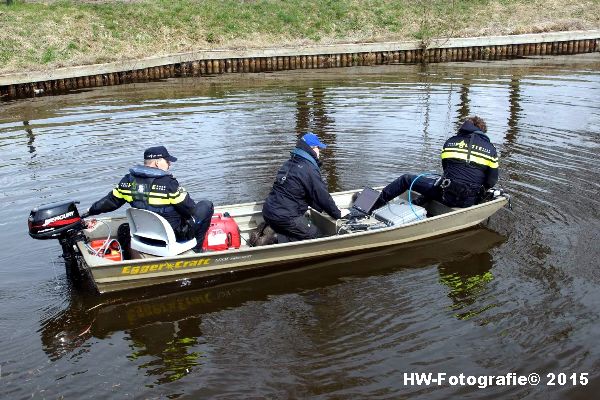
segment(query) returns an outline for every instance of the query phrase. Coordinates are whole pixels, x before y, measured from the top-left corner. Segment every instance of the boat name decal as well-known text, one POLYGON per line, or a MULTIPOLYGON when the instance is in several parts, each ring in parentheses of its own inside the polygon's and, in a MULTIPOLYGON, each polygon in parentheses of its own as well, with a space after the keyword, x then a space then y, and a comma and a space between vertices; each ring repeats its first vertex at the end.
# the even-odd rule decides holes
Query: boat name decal
POLYGON ((154 264, 150 264, 130 266, 126 266, 122 267, 121 274, 124 275, 132 275, 143 274, 151 272, 156 272, 166 270, 172 271, 185 268, 189 268, 196 267, 204 265, 209 265, 211 260, 210 258, 201 258, 201 259, 185 261, 169 262, 165 262, 154 264))

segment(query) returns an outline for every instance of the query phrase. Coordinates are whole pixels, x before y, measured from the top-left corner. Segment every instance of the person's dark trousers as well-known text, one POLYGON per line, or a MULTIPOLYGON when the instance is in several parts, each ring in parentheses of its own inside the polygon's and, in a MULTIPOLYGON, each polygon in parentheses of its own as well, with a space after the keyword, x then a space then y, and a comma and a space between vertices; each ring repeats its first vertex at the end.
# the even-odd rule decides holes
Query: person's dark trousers
POLYGON ((279 243, 291 242, 312 239, 318 238, 320 235, 318 228, 313 224, 309 224, 307 218, 302 215, 288 220, 273 220, 265 218, 265 222, 277 233, 279 243))
POLYGON ((194 224, 194 235, 200 247, 210 226, 211 220, 214 212, 214 208, 213 203, 207 200, 201 200, 197 202, 193 212, 194 224))
POLYGON ((193 237, 195 237, 197 242, 196 248, 201 249, 205 236, 209 228, 214 210, 213 203, 207 200, 201 200, 196 203, 193 212, 193 218, 186 221, 176 234, 179 240, 189 240, 193 237))
MULTIPOLYGON (((404 174, 386 186, 382 191, 380 197, 380 202, 383 203, 387 202, 393 199, 408 190, 412 182, 419 175, 408 174, 404 174)), ((435 199, 439 198, 439 189, 434 185, 439 177, 422 176, 412 185, 412 190, 421 194, 427 199, 435 199)))

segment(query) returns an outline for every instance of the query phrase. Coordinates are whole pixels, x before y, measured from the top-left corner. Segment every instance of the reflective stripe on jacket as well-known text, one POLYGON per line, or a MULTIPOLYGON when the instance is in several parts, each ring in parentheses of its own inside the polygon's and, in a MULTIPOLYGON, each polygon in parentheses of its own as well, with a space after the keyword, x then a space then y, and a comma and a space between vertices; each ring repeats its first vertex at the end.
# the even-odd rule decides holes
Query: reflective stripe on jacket
POLYGON ((493 187, 498 182, 498 170, 499 166, 496 148, 492 144, 487 136, 472 124, 465 124, 459 131, 458 135, 452 137, 445 142, 441 155, 444 176, 461 183, 471 186, 483 186, 487 188, 493 187))
POLYGON ((182 224, 182 219, 188 219, 192 217, 195 203, 184 188, 180 187, 178 181, 167 171, 144 166, 136 166, 130 169, 130 173, 124 176, 116 187, 104 198, 96 202, 90 207, 89 214, 94 215, 115 210, 124 204, 129 203, 132 207, 149 210, 157 213, 166 219, 174 229, 178 229, 182 224))

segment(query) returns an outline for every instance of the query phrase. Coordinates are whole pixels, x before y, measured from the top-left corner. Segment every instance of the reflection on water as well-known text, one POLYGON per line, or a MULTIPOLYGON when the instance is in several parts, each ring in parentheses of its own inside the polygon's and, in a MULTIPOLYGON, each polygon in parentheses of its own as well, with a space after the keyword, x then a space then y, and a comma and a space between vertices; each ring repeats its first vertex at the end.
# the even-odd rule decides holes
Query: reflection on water
POLYGON ((156 378, 155 384, 160 384, 180 379, 201 363, 203 354, 198 351, 189 350, 200 345, 198 338, 202 338, 202 333, 199 327, 199 318, 193 317, 171 323, 156 323, 151 325, 133 329, 129 332, 134 350, 128 357, 131 361, 147 358, 151 355, 151 360, 140 364, 138 368, 148 375, 156 378))
MULTIPOLYGON (((334 119, 327 113, 325 94, 325 88, 319 87, 312 87, 307 90, 297 92, 296 113, 296 130, 298 139, 306 132, 311 131, 319 135, 322 141, 328 145, 328 150, 323 150, 323 158, 329 158, 334 156, 331 149, 335 149, 336 143, 336 135, 333 128, 334 119)), ((333 192, 339 187, 338 180, 338 174, 336 170, 336 164, 331 162, 325 162, 322 168, 327 177, 329 177, 328 183, 333 192)))
POLYGON ((136 299, 134 294, 127 294, 120 297, 98 299, 81 294, 74 294, 69 308, 48 320, 42 321, 42 338, 44 349, 52 360, 56 360, 79 348, 92 337, 106 338, 116 331, 126 331, 130 334, 132 351, 128 357, 133 360, 151 356, 151 361, 141 362, 139 368, 149 375, 156 377, 156 384, 179 379, 203 364, 203 352, 195 350, 205 345, 200 327, 202 315, 233 307, 238 307, 250 301, 264 301, 275 294, 298 293, 308 294, 312 291, 340 283, 349 277, 367 277, 393 273, 404 268, 418 268, 439 263, 440 282, 453 288, 449 296, 455 303, 453 310, 459 310, 477 301, 477 294, 484 289, 485 282, 473 283, 482 274, 491 279, 489 251, 504 241, 504 237, 490 230, 479 228, 416 244, 400 245, 392 248, 345 257, 316 264, 302 269, 215 288, 168 294, 141 300, 136 299), (429 249, 442 245, 446 246, 432 255, 428 254, 429 249), (481 257, 489 259, 487 263, 479 264, 481 257), (469 287, 461 287, 462 283, 469 283, 469 287))
POLYGON ((488 305, 482 309, 474 310, 463 310, 474 303, 479 293, 485 291, 487 284, 493 280, 493 276, 491 269, 493 265, 491 256, 488 252, 481 254, 470 254, 466 260, 454 260, 439 266, 440 282, 450 289, 449 297, 453 300, 452 309, 461 312, 456 314, 457 318, 467 320, 493 306, 492 304, 488 305))
POLYGON ((0 236, 1 326, 6 333, 0 343, 1 397, 119 397, 330 398, 477 397, 575 396, 600 385, 597 342, 600 302, 597 243, 599 236, 600 183, 590 178, 600 161, 600 58, 596 55, 505 62, 395 66, 178 79, 83 91, 73 95, 4 102, 0 111, 0 236), (207 290, 153 294, 152 299, 131 293, 98 299, 71 290, 63 270, 59 246, 53 241, 35 242, 27 237, 24 220, 33 205, 72 198, 80 200, 82 210, 110 190, 131 165, 139 162, 144 148, 162 143, 179 158, 173 173, 196 199, 206 197, 222 205, 263 199, 270 189, 275 172, 303 131, 312 130, 330 145, 323 153, 323 173, 331 191, 383 185, 404 172, 440 171, 439 150, 465 115, 483 115, 500 154, 501 184, 513 197, 514 211, 502 210, 491 219, 488 229, 475 229, 421 243, 333 260, 292 272, 207 290), (589 372, 591 384, 580 392, 545 387, 473 388, 406 386, 401 379, 405 371, 496 375, 509 372, 589 372))
POLYGON ((35 145, 34 147, 35 136, 33 132, 29 127, 29 121, 23 121, 23 125, 25 126, 25 130, 27 134, 28 140, 27 144, 29 153, 32 153, 31 158, 35 158, 35 145))

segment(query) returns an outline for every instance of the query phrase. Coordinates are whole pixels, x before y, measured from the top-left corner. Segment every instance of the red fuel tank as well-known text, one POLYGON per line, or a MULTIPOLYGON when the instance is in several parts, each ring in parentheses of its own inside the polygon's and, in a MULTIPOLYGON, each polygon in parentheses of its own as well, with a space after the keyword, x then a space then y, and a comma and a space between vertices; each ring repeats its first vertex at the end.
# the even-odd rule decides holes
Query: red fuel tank
POLYGON ((239 248, 241 244, 241 240, 239 226, 232 217, 230 217, 228 213, 215 213, 212 217, 210 226, 205 236, 203 244, 203 249, 213 251, 226 250, 230 248, 239 248))
POLYGON ((104 250, 96 256, 104 258, 114 261, 122 261, 122 256, 121 247, 118 241, 113 239, 107 244, 105 240, 102 239, 98 240, 92 240, 89 244, 92 249, 97 252, 101 249, 104 250))

